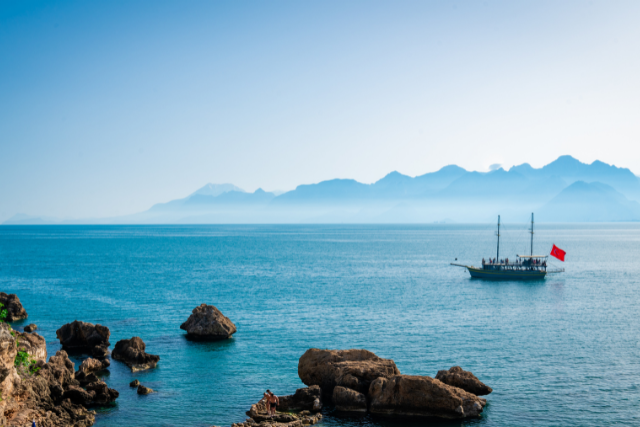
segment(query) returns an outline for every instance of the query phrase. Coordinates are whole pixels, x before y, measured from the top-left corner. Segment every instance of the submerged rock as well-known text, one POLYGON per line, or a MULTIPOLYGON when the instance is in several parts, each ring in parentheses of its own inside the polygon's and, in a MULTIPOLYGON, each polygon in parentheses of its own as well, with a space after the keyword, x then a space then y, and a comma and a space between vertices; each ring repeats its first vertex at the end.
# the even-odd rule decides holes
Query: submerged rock
POLYGON ((137 389, 137 394, 142 395, 146 395, 154 392, 154 390, 145 386, 141 384, 140 384, 137 389))
POLYGON ((290 395, 279 397, 280 403, 278 407, 281 411, 302 411, 306 410, 316 412, 320 411, 322 408, 322 392, 320 387, 318 385, 299 389, 292 395, 290 395))
POLYGON ((332 398, 336 410, 341 412, 360 413, 367 413, 367 402, 365 394, 340 386, 336 386, 334 389, 332 398))
POLYGON ((0 292, 0 303, 2 303, 7 311, 7 315, 5 320, 8 322, 12 322, 23 319, 27 319, 28 315, 26 311, 23 307, 19 299, 16 294, 7 294, 3 292, 0 292))
POLYGON ((436 379, 425 376, 396 375, 390 378, 379 378, 371 383, 368 395, 370 400, 369 411, 374 414, 405 416, 439 417, 443 418, 458 419, 479 416, 487 401, 459 388, 447 385, 436 379))
POLYGON ((401 374, 393 360, 380 358, 370 351, 353 349, 349 350, 331 350, 309 349, 300 358, 298 366, 298 374, 303 383, 309 386, 314 385, 320 386, 323 392, 328 395, 332 395, 334 387, 341 386, 363 393, 367 393, 370 384, 379 377, 387 378, 401 374))
POLYGON ((106 350, 110 344, 109 342, 110 332, 108 327, 97 324, 93 324, 76 320, 75 321, 64 325, 55 332, 64 350, 71 351, 75 351, 92 354, 95 357, 107 357, 102 350, 106 350), (99 350, 96 355, 96 350, 99 350))
POLYGON ((472 393, 478 396, 487 395, 492 392, 492 388, 483 383, 474 375, 468 371, 464 371, 460 366, 455 366, 447 370, 439 370, 435 378, 440 381, 448 385, 460 388, 470 393, 472 393))
POLYGON ((37 330, 37 325, 33 324, 30 324, 24 327, 24 329, 25 332, 35 332, 33 331, 37 330))
POLYGON ((131 368, 133 372, 154 368, 155 368, 161 356, 149 354, 145 353, 146 346, 141 337, 134 337, 132 338, 118 341, 114 347, 112 354, 113 359, 121 361, 131 368))
POLYGON ((214 306, 205 304, 201 305, 193 309, 192 313, 187 320, 179 328, 187 331, 187 338, 194 340, 220 340, 230 338, 236 331, 236 326, 214 306))

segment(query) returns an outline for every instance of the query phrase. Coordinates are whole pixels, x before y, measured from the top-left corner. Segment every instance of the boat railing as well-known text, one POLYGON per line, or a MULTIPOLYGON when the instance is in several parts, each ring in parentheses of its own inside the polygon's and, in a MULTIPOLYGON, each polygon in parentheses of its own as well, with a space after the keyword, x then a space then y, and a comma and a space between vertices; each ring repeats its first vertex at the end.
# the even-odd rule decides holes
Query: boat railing
POLYGON ((547 273, 552 274, 565 272, 565 269, 563 268, 553 268, 551 269, 547 269, 547 273))

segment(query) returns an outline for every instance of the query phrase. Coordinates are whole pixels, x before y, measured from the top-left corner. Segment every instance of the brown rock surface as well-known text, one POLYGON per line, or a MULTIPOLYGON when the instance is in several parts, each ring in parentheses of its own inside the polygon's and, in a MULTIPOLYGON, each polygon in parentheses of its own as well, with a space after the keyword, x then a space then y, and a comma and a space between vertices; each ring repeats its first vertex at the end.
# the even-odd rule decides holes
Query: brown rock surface
POLYGON ((18 350, 27 352, 33 359, 46 361, 47 356, 46 343, 45 338, 36 333, 23 333, 14 331, 15 337, 18 343, 18 350))
POLYGON ((369 407, 370 413, 388 415, 438 417, 456 419, 479 416, 487 401, 456 387, 450 386, 430 377, 421 376, 398 375, 390 378, 379 378, 371 383, 368 395, 370 402, 369 407))
POLYGON ((334 389, 332 398, 336 410, 341 412, 362 413, 367 413, 367 402, 365 394, 340 386, 336 386, 334 389))
MULTIPOLYGON (((91 354, 95 357, 102 357, 98 354, 95 354, 96 347, 100 349, 106 349, 110 344, 109 342, 110 332, 107 327, 97 324, 93 324, 76 320, 75 321, 64 325, 55 332, 64 350, 71 351, 77 351, 91 354)), ((101 350, 100 354, 105 354, 101 350)))
POLYGON ((237 330, 235 325, 230 319, 225 316, 214 306, 205 304, 201 305, 193 309, 192 313, 187 320, 179 328, 187 331, 187 338, 194 340, 220 340, 230 338, 237 330))
POLYGON ((24 329, 25 332, 35 332, 33 331, 37 330, 37 325, 33 324, 30 324, 24 327, 24 329))
POLYGON ((487 395, 492 392, 492 388, 483 383, 474 375, 468 371, 464 371, 460 366, 455 366, 447 370, 439 370, 435 378, 448 385, 460 388, 468 392, 478 396, 487 395))
POLYGON ((83 372, 87 373, 98 372, 104 370, 110 366, 110 361, 107 359, 103 360, 99 360, 91 358, 86 358, 81 364, 78 369, 78 372, 83 372))
POLYGON ((146 395, 154 392, 154 390, 145 386, 144 386, 141 384, 140 384, 137 389, 137 394, 142 395, 146 395))
POLYGON ((303 383, 307 385, 319 385, 325 394, 331 395, 335 386, 342 386, 366 394, 371 383, 379 377, 386 378, 401 374, 393 360, 380 358, 370 351, 364 350, 331 350, 309 349, 300 358, 298 366, 298 374, 303 383))
POLYGON ((8 322, 13 322, 17 320, 25 319, 29 316, 26 311, 23 307, 19 299, 16 294, 7 294, 3 292, 0 292, 0 303, 2 303, 7 311, 7 316, 5 320, 8 322))
POLYGON ((305 388, 297 389, 293 395, 290 395, 279 397, 280 403, 278 407, 281 411, 301 411, 306 410, 316 412, 320 411, 322 407, 322 392, 319 386, 311 386, 305 388))
POLYGON ((131 368, 133 372, 154 368, 160 359, 160 356, 145 353, 146 345, 140 337, 134 337, 132 338, 118 341, 114 347, 111 357, 124 363, 131 368))
POLYGON ((134 380, 129 384, 131 388, 132 387, 138 387, 140 385, 140 381, 136 379, 134 380))

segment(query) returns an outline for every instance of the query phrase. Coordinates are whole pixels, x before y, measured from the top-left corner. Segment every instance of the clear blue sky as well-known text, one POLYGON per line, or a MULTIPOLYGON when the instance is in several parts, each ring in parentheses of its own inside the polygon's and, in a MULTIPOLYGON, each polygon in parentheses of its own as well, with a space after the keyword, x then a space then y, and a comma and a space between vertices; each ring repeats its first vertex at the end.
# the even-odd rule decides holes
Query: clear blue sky
POLYGON ((596 159, 640 171, 640 1, 420 1, 414 2, 332 1, 108 1, 17 1, 0 2, 0 222, 16 213, 70 217, 112 216, 142 211, 157 202, 183 197, 206 183, 232 183, 246 189, 287 190, 299 185, 338 177, 373 182, 393 170, 414 176, 454 163, 471 170, 486 170, 493 162, 507 166, 528 162, 537 168, 566 153, 588 163, 596 159))

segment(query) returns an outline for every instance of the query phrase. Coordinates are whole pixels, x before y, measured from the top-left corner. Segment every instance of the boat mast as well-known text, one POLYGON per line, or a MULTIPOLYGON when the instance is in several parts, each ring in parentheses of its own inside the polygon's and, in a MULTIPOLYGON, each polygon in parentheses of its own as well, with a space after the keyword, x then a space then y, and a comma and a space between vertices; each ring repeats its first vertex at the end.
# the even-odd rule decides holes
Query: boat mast
POLYGON ((534 226, 534 215, 532 212, 531 217, 531 232, 530 230, 531 236, 531 251, 530 255, 533 256, 533 244, 534 226))
POLYGON ((499 262, 499 246, 500 228, 500 214, 498 217, 498 223, 497 240, 497 253, 496 262, 499 262))

